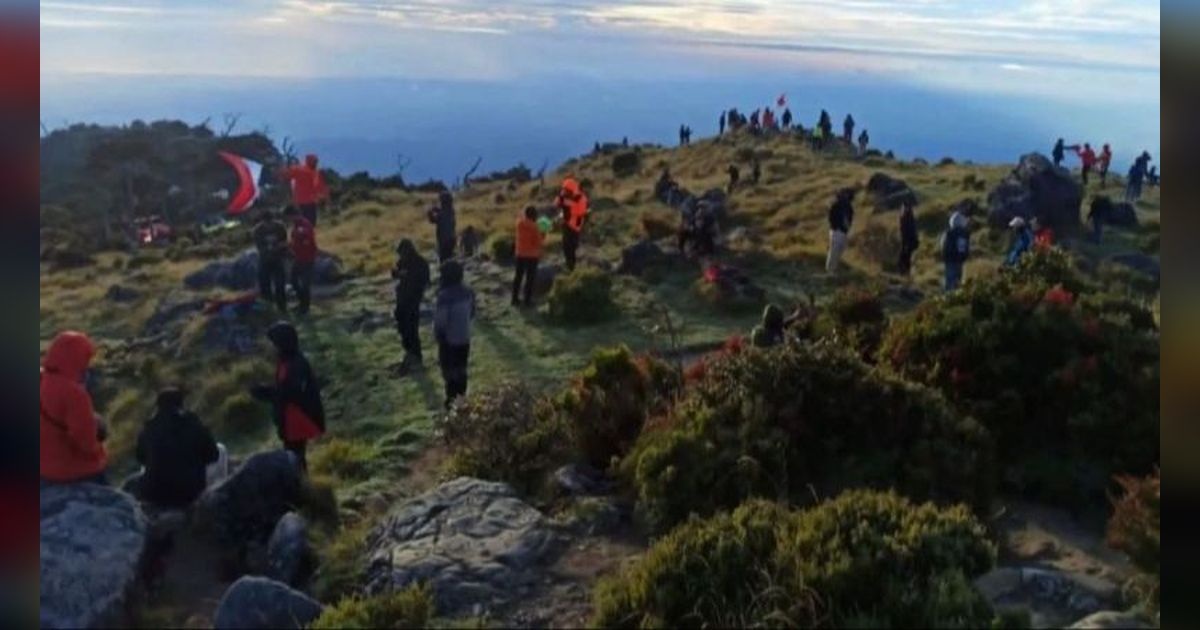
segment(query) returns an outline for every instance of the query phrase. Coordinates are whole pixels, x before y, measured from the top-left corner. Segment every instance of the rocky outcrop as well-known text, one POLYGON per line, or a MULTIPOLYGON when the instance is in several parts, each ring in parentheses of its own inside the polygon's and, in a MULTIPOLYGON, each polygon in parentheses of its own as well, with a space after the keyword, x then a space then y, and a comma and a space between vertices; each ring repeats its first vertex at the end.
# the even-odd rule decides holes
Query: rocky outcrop
POLYGON ((657 244, 649 240, 642 240, 623 249, 620 263, 617 270, 618 273, 633 275, 640 275, 648 269, 662 264, 668 261, 669 257, 657 244))
POLYGON ((995 569, 976 579, 975 586, 997 609, 1023 607, 1030 611, 1034 627, 1060 627, 1098 611, 1110 609, 1120 599, 1119 586, 1100 577, 1079 573, 1069 573, 1049 568, 1008 566, 995 569))
POLYGON ((1072 228, 1079 224, 1083 192, 1082 186, 1073 178, 1067 169, 1054 166, 1044 155, 1031 153, 1021 157, 1016 167, 988 195, 988 214, 991 225, 1004 228, 1014 217, 1031 218, 1036 217, 1044 224, 1057 229, 1072 228))
POLYGON ((218 630, 247 629, 281 629, 306 627, 322 613, 322 605, 306 595, 274 580, 262 577, 244 576, 236 581, 227 589, 219 602, 213 618, 213 627, 218 630))
POLYGON ((267 547, 267 577, 297 588, 303 587, 315 568, 315 554, 308 540, 308 525, 306 519, 294 512, 287 512, 277 523, 269 539, 267 547))
POLYGON ((194 517, 199 531, 222 544, 243 551, 252 545, 265 545, 281 517, 299 503, 301 483, 298 464, 293 453, 283 450, 254 454, 226 480, 207 490, 198 500, 194 509, 194 517))
POLYGON ((87 628, 120 626, 128 623, 128 607, 139 586, 140 570, 147 542, 147 521, 137 503, 131 496, 110 487, 90 484, 43 485, 40 502, 40 626, 50 628, 87 628))
POLYGON ((904 181, 881 172, 876 172, 869 178, 865 189, 875 197, 877 209, 896 210, 906 204, 915 206, 917 202, 915 193, 904 181))
MULTIPOLYGON (((184 278, 184 285, 191 289, 196 290, 220 287, 232 290, 245 290, 257 287, 258 254, 255 249, 244 250, 236 259, 211 263, 184 278)), ((340 259, 325 252, 320 252, 314 266, 313 281, 314 285, 323 285, 336 284, 343 279, 340 259)))
POLYGON ((432 585, 441 614, 452 614, 466 610, 479 615, 476 606, 486 609, 505 604, 523 588, 536 583, 540 577, 539 567, 557 551, 560 540, 541 513, 519 499, 508 484, 459 477, 409 501, 392 512, 368 537, 367 591, 376 593, 403 588, 415 582, 426 581, 432 585))
POLYGON ((1067 627, 1071 629, 1120 629, 1151 628, 1158 627, 1142 616, 1131 612, 1102 611, 1086 616, 1067 627))

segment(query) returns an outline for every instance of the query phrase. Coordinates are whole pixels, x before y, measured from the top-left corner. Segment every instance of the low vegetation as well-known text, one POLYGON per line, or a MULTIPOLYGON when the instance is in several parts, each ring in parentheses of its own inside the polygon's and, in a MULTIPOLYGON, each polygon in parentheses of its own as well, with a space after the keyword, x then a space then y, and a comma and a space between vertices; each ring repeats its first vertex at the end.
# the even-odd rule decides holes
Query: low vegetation
POLYGON ((322 613, 309 627, 316 630, 347 628, 408 629, 427 628, 434 613, 434 604, 431 590, 428 586, 414 585, 407 588, 367 597, 355 596, 344 598, 333 605, 326 607, 322 613))
POLYGON ((1113 501, 1113 515, 1108 526, 1107 541, 1110 546, 1127 554, 1140 572, 1131 585, 1142 604, 1149 612, 1158 612, 1160 600, 1161 510, 1160 474, 1156 469, 1153 474, 1145 477, 1122 476, 1117 479, 1122 491, 1113 501))

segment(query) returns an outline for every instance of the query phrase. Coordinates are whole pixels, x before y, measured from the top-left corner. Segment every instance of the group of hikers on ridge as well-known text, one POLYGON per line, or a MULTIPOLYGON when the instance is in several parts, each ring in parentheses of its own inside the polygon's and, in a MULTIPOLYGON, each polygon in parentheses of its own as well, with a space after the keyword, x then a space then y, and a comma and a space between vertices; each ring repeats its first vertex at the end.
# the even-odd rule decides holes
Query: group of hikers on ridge
MULTIPOLYGON (((837 138, 834 134, 832 119, 827 110, 821 110, 818 120, 811 129, 807 130, 799 123, 793 124, 794 119, 790 109, 783 105, 784 100, 781 96, 779 103, 782 112, 778 117, 770 106, 755 110, 748 116, 739 112, 737 108, 731 108, 720 113, 718 120, 718 138, 725 135, 726 131, 735 132, 744 128, 754 135, 783 132, 793 133, 800 137, 807 137, 814 149, 820 150, 830 146, 837 138)), ((854 133, 856 122, 851 114, 847 114, 843 121, 840 140, 860 154, 865 154, 868 149, 870 138, 868 131, 864 127, 857 138, 857 146, 855 142, 854 133)), ((690 143, 691 128, 687 128, 687 142, 684 141, 684 127, 680 127, 681 145, 690 143)))
MULTIPOLYGON (((1101 190, 1107 186, 1107 179, 1113 156, 1110 145, 1106 143, 1102 145, 1101 151, 1097 154, 1089 143, 1066 145, 1063 138, 1058 138, 1050 152, 1055 167, 1061 166, 1067 150, 1073 151, 1079 159, 1082 184, 1086 187, 1089 183, 1091 173, 1095 171, 1099 174, 1101 190)), ((1143 183, 1149 183, 1152 187, 1160 182, 1156 167, 1150 167, 1151 156, 1148 151, 1143 151, 1134 161, 1127 174, 1124 198, 1127 203, 1135 203, 1141 196, 1143 183)))

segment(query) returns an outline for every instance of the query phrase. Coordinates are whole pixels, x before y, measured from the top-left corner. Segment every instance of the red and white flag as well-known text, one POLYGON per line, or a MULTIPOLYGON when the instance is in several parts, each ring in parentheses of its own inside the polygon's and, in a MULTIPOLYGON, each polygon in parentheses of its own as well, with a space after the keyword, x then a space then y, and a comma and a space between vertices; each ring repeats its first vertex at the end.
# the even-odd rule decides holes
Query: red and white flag
POLYGON ((777 102, 777 106, 780 107, 785 107, 786 105, 786 94, 782 94, 778 97, 777 102))
POLYGON ((260 190, 259 182, 263 168, 262 164, 225 151, 218 151, 219 155, 233 167, 239 179, 239 186, 237 192, 231 196, 227 210, 229 214, 234 215, 241 214, 250 208, 259 196, 260 190))

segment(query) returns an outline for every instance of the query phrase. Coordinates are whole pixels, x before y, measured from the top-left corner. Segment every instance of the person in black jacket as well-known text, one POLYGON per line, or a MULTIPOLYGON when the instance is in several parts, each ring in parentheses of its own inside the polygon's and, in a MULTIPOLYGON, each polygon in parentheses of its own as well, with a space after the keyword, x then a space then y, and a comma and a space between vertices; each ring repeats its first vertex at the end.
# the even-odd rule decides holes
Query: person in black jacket
POLYGON ((400 375, 422 367, 423 361, 419 331, 419 314, 421 302, 430 282, 430 270, 428 262, 420 255, 410 239, 403 239, 397 246, 396 251, 398 259, 392 271, 392 277, 396 280, 395 289, 395 308, 393 313, 406 355, 400 367, 400 375))
POLYGON ((277 350, 276 376, 274 385, 258 385, 251 390, 255 398, 271 402, 273 406, 273 418, 279 436, 285 447, 296 455, 301 470, 306 471, 306 443, 325 432, 325 421, 319 383, 307 359, 300 351, 297 331, 289 322, 281 321, 272 325, 267 332, 267 336, 277 350))
POLYGON ((286 229, 270 210, 264 210, 258 217, 258 222, 253 231, 253 238, 258 255, 258 272, 259 294, 261 298, 273 301, 279 311, 284 314, 287 310, 285 276, 285 263, 288 253, 288 234, 286 229))
POLYGON ((158 395, 156 412, 139 434, 136 446, 136 460, 146 468, 137 490, 138 498, 155 506, 174 509, 186 508, 196 500, 206 487, 206 467, 219 458, 218 448, 211 433, 193 413, 183 408, 184 393, 176 388, 168 388, 158 395))
POLYGON ((1063 138, 1058 138, 1052 149, 1052 157, 1055 167, 1060 166, 1064 159, 1065 155, 1065 144, 1063 138))
POLYGON ((435 225, 439 262, 444 262, 454 257, 457 233, 456 222, 456 215, 452 193, 444 190, 439 194, 438 201, 427 213, 428 220, 435 225))
POLYGON ((899 227, 901 242, 901 246, 898 263, 898 272, 904 275, 909 275, 911 270, 911 259, 919 244, 919 237, 912 204, 909 200, 902 207, 899 219, 899 227))
POLYGON ((846 245, 847 238, 853 219, 854 212, 852 202, 855 191, 850 188, 844 188, 838 192, 828 214, 828 220, 830 232, 830 246, 827 257, 826 268, 827 272, 832 273, 836 272, 846 245))

